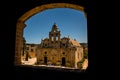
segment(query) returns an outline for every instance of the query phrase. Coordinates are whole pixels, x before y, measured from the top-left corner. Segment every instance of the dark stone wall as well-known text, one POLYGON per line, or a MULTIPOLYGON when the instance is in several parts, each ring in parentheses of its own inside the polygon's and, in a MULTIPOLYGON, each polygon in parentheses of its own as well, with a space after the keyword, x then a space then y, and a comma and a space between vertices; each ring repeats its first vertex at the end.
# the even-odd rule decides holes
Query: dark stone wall
POLYGON ((94 58, 95 48, 94 43, 95 45, 95 22, 96 24, 95 17, 96 17, 95 10, 95 2, 92 0, 12 0, 14 1, 8 0, 6 0, 2 3, 4 4, 2 7, 1 13, 3 14, 2 17, 4 17, 0 20, 2 20, 1 25, 3 24, 3 27, 2 25, 0 30, 1 40, 1 49, 2 51, 0 53, 1 54, 0 61, 1 71, 2 75, 6 75, 7 76, 3 78, 7 78, 9 77, 6 77, 10 75, 9 79, 16 79, 14 80, 21 79, 29 79, 40 80, 42 77, 42 80, 50 79, 54 80, 61 79, 70 79, 77 80, 75 79, 84 80, 89 80, 88 73, 94 72, 93 64, 94 58), (52 3, 56 3, 57 2, 70 3, 79 5, 84 7, 87 14, 88 26, 88 46, 89 52, 88 50, 89 56, 89 66, 85 73, 77 73, 64 72, 45 70, 41 69, 37 69, 22 67, 14 66, 14 62, 15 46, 15 39, 16 27, 17 19, 21 16, 26 12, 35 7, 39 5, 52 3))

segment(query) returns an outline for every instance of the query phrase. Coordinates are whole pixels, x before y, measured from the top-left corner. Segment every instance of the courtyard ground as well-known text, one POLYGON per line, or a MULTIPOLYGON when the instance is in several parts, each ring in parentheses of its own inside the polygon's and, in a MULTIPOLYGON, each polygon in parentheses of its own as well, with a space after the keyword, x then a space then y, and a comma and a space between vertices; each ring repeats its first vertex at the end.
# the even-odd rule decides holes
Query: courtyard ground
MULTIPOLYGON (((48 65, 35 65, 35 64, 37 60, 36 58, 32 58, 28 59, 28 61, 24 61, 23 59, 22 63, 23 65, 27 65, 40 66, 49 67, 62 68, 73 69, 77 69, 75 68, 66 67, 62 66, 58 66, 48 65)), ((88 66, 88 59, 85 59, 85 60, 82 65, 82 69, 86 69, 88 66)))

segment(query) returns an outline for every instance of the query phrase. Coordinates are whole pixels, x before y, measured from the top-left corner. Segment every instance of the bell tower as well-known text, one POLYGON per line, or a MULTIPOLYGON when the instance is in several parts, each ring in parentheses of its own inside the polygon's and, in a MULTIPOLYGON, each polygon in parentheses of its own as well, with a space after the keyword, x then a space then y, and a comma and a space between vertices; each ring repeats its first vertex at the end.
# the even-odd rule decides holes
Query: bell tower
POLYGON ((59 42, 60 42, 60 35, 61 37, 60 31, 59 31, 57 26, 56 23, 54 23, 50 32, 49 33, 49 40, 54 43, 59 42))
POLYGON ((57 23, 54 23, 50 32, 49 31, 49 36, 50 42, 51 40, 54 44, 56 41, 60 41, 60 35, 61 35, 59 30, 58 29, 57 25, 55 24, 57 23))

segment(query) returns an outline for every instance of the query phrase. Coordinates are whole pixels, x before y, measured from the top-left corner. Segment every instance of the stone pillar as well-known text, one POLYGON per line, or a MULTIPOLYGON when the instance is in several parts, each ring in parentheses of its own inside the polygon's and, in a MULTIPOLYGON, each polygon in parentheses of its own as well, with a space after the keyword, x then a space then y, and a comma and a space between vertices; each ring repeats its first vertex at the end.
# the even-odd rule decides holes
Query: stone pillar
POLYGON ((23 31, 26 25, 25 26, 24 22, 20 21, 17 22, 16 31, 16 37, 15 50, 15 55, 14 64, 17 65, 21 65, 21 56, 23 43, 23 31))

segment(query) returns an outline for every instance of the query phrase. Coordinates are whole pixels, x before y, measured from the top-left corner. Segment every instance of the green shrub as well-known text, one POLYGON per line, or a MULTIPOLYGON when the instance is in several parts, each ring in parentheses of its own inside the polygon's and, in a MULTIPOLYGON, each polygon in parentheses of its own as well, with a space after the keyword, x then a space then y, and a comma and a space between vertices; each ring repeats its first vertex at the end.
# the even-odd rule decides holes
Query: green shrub
POLYGON ((88 59, 88 52, 85 52, 84 54, 84 58, 87 59, 88 59))

